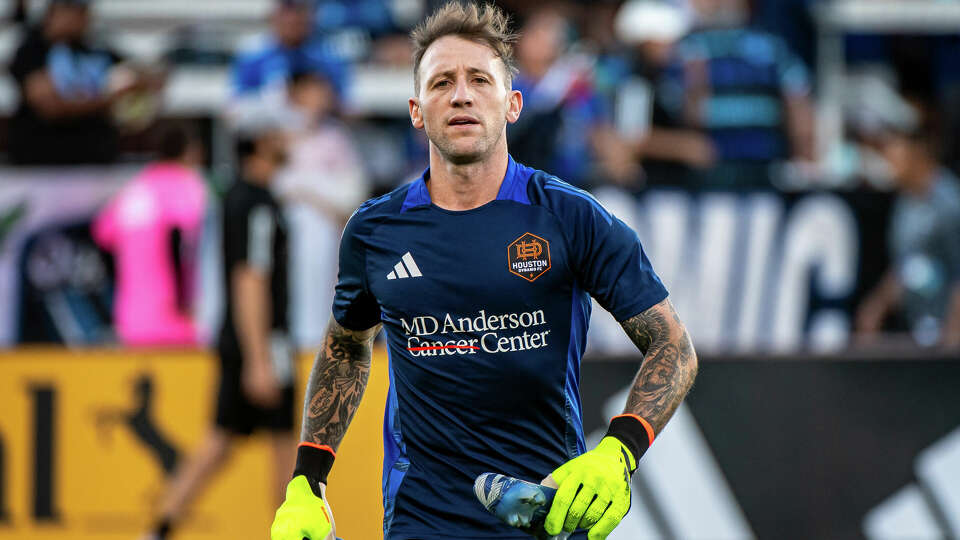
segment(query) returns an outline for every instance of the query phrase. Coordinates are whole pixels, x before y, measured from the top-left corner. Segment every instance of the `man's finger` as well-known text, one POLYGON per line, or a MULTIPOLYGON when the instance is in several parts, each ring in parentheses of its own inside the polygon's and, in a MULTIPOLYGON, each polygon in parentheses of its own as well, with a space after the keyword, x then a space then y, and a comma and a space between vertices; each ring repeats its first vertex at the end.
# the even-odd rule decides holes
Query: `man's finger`
POLYGON ((325 540, 330 532, 331 528, 329 524, 319 519, 313 523, 303 528, 303 537, 307 538, 310 540, 325 540))
POLYGON ((567 513, 563 527, 564 531, 573 532, 576 528, 584 514, 592 502, 596 495, 593 489, 584 486, 577 494, 567 513))
POLYGON ((588 540, 605 540, 608 535, 615 529, 627 512, 628 506, 624 504, 613 503, 609 506, 597 523, 588 530, 588 540))
POLYGON ((584 514, 577 526, 579 528, 588 529, 598 522, 610 505, 610 499, 597 496, 590 505, 584 514))
POLYGON ((559 482, 560 486, 556 494, 553 502, 544 523, 544 529, 550 535, 558 535, 561 531, 568 511, 580 487, 580 482, 578 477, 569 477, 559 482))

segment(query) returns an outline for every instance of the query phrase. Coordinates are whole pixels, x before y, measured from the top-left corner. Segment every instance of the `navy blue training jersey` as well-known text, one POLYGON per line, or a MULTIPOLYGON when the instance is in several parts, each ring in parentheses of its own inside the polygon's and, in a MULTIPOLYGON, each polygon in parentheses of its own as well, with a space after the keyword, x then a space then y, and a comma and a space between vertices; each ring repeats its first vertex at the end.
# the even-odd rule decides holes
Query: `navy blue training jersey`
POLYGON ((497 472, 537 483, 558 466, 584 452, 579 391, 579 365, 585 346, 592 296, 621 322, 662 301, 668 294, 645 255, 635 232, 607 211, 590 195, 548 174, 516 163, 511 158, 496 200, 474 209, 454 212, 433 205, 428 192, 429 170, 418 180, 361 206, 347 224, 340 247, 340 271, 333 308, 334 318, 347 329, 362 330, 383 322, 390 361, 390 385, 384 427, 383 484, 386 540, 435 539, 528 538, 524 534, 499 523, 475 498, 472 482, 482 472, 497 472))

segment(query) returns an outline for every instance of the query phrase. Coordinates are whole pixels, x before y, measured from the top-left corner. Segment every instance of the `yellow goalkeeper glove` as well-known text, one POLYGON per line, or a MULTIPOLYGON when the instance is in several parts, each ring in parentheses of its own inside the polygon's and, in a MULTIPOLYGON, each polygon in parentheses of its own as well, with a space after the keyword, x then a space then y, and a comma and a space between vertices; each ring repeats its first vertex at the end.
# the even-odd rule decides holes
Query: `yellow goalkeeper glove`
POLYGON ((306 477, 302 475, 298 475, 291 480, 287 487, 285 501, 277 511, 271 529, 271 540, 301 540, 305 538, 312 540, 326 540, 332 531, 332 523, 327 506, 323 498, 316 495, 306 477))
POLYGON ((544 522, 544 530, 551 535, 559 535, 562 531, 571 532, 577 529, 588 529, 588 540, 604 540, 617 526, 629 510, 631 505, 630 479, 639 459, 653 441, 653 430, 645 420, 633 415, 621 415, 613 419, 607 434, 595 448, 565 463, 552 472, 550 476, 559 487, 544 522))
POLYGON ((333 537, 332 533, 334 525, 330 510, 324 498, 323 487, 326 483, 329 471, 332 466, 335 455, 331 447, 304 442, 299 445, 296 466, 293 478, 287 486, 285 500, 276 513, 271 529, 271 540, 326 540, 333 537))

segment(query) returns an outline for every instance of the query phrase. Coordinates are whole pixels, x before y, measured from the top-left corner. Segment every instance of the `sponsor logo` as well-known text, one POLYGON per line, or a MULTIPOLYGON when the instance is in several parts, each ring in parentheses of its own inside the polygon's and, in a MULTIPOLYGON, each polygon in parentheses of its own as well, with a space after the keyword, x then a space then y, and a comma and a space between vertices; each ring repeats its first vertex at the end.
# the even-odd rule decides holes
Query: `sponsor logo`
POLYGON ((548 241, 534 234, 527 232, 507 246, 508 258, 508 268, 511 273, 531 282, 536 280, 551 268, 550 250, 548 241))
POLYGON ((407 338, 406 349, 414 356, 433 356, 475 354, 479 351, 491 354, 531 350, 546 347, 550 333, 543 310, 498 314, 489 314, 484 310, 480 310, 473 316, 459 316, 448 313, 441 317, 428 315, 416 316, 409 320, 401 318, 401 327, 407 338))
POLYGON ((409 251, 401 257, 401 261, 397 262, 394 266, 394 270, 388 273, 387 278, 389 280, 422 277, 422 274, 418 266, 409 251))

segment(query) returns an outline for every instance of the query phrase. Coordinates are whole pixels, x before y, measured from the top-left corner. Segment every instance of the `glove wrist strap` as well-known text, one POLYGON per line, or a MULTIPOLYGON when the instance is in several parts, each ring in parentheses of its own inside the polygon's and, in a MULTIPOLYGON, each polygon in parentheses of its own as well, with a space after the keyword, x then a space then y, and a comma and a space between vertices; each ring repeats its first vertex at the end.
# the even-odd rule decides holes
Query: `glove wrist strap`
POLYGON ((301 442, 298 446, 296 464, 293 475, 295 477, 301 475, 306 477, 315 495, 321 498, 319 483, 326 484, 328 475, 335 459, 335 452, 331 447, 308 442, 301 442))
POLYGON ((652 443, 655 437, 654 431, 650 423, 638 415, 630 414, 623 414, 612 418, 606 435, 617 439, 627 448, 632 455, 633 460, 631 472, 635 471, 640 459, 652 443))

